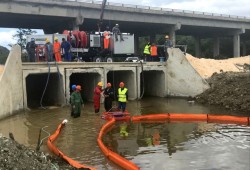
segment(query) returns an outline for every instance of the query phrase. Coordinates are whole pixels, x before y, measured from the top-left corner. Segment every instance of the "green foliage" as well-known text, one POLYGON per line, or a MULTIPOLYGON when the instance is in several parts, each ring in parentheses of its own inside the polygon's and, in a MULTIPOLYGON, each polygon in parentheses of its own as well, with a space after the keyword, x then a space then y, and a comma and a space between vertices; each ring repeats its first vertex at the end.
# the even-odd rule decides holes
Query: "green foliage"
POLYGON ((0 46, 0 64, 3 64, 4 65, 6 61, 9 54, 9 50, 7 48, 0 46))
POLYGON ((18 28, 17 32, 13 36, 14 39, 17 39, 17 43, 21 48, 22 52, 24 48, 25 50, 25 48, 27 42, 26 41, 26 37, 27 35, 31 35, 36 33, 36 31, 29 29, 18 28))
POLYGON ((176 45, 187 45, 187 50, 186 52, 192 55, 196 54, 195 53, 195 41, 194 37, 190 36, 186 36, 178 35, 176 37, 176 45))

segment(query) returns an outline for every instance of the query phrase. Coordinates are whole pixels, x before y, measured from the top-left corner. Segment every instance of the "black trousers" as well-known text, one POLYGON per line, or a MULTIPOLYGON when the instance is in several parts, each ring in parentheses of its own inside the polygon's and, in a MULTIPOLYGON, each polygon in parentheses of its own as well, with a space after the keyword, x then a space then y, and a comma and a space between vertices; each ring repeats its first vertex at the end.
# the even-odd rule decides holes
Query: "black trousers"
POLYGON ((105 97, 104 106, 106 111, 110 111, 112 107, 112 99, 108 97, 106 99, 105 97))

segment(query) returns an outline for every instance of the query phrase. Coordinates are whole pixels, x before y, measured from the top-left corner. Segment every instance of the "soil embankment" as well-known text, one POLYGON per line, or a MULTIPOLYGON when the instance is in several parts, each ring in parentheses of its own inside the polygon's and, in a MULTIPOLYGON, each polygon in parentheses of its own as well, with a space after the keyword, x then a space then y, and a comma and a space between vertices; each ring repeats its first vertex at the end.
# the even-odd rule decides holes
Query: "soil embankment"
POLYGON ((193 57, 194 56, 187 55, 187 59, 188 59, 190 63, 202 77, 208 81, 210 88, 201 94, 196 96, 196 101, 200 103, 206 104, 219 105, 231 110, 240 111, 246 113, 250 113, 250 56, 234 58, 227 59, 221 60, 207 59, 201 58, 201 59, 193 57))
POLYGON ((68 164, 62 160, 49 155, 50 154, 44 154, 41 152, 37 152, 26 147, 9 138, 4 137, 0 136, 0 170, 5 170, 9 169, 16 170, 24 170, 28 169, 43 170, 53 170, 58 169, 71 170, 75 169, 68 164))

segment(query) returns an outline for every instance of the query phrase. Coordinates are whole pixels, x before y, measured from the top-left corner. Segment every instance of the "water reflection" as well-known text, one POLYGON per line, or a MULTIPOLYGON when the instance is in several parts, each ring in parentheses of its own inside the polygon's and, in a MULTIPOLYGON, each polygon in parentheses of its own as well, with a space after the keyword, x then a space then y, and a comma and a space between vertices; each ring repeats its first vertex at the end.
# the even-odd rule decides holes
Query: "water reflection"
MULTIPOLYGON (((135 124, 127 123, 126 125, 120 122, 104 137, 105 145, 116 152, 138 164, 143 169, 217 169, 245 169, 249 170, 250 144, 250 136, 249 127, 230 125, 221 125, 202 123, 173 123, 151 124, 135 124)), ((33 110, 29 112, 23 112, 0 121, 0 132, 7 137, 9 132, 13 133, 16 140, 21 143, 34 148, 36 147, 40 128, 47 126, 46 130, 52 133, 56 130, 58 124, 66 118, 69 122, 58 139, 55 144, 67 155, 82 163, 101 169, 120 169, 105 158, 99 148, 96 141, 100 128, 106 122, 93 112, 93 103, 85 103, 85 107, 80 118, 73 119, 70 115, 70 108, 68 107, 45 110, 33 110)), ((209 113, 235 115, 245 115, 242 113, 232 112, 216 107, 209 107, 193 103, 189 103, 184 99, 178 99, 156 98, 152 97, 137 101, 129 101, 127 108, 133 115, 160 113, 209 113)), ((41 148, 42 151, 49 152, 45 143, 41 148)), ((46 136, 46 134, 42 134, 42 138, 46 136)), ((100 112, 104 111, 103 106, 100 112)))

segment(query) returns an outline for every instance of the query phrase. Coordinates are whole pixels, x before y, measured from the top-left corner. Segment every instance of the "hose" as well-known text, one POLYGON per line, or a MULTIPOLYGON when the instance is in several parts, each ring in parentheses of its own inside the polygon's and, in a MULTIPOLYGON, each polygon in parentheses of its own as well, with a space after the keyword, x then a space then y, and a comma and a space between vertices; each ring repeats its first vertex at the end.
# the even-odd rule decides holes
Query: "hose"
POLYGON ((45 93, 47 88, 50 76, 50 66, 49 62, 47 62, 48 66, 48 74, 46 84, 42 94, 42 96, 40 100, 40 107, 44 109, 46 109, 42 104, 44 96, 45 93))
POLYGON ((50 135, 50 133, 43 129, 48 127, 49 126, 45 126, 41 128, 40 131, 38 140, 39 142, 36 149, 38 152, 42 144, 44 139, 48 138, 50 135), (40 140, 41 132, 42 131, 48 134, 49 135, 40 140))
POLYGON ((144 85, 144 79, 143 66, 141 59, 140 62, 142 70, 142 83, 141 81, 142 87, 142 91, 141 96, 137 99, 140 100, 141 100, 144 95, 144 88, 145 90, 144 85))

